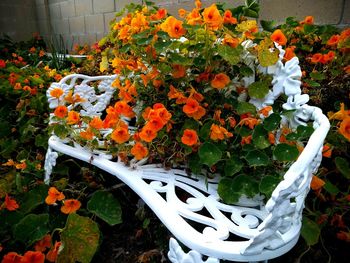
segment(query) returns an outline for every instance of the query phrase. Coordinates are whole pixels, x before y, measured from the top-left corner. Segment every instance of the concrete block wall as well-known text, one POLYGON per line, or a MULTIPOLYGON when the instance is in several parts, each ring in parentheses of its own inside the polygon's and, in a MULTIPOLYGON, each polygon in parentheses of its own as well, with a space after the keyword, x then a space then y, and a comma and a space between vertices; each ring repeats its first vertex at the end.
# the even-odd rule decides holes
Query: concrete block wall
MULTIPOLYGON (((132 2, 137 3, 142 3, 142 0, 0 0, 0 32, 6 32, 23 39, 28 39, 28 34, 38 30, 45 39, 62 37, 64 40, 68 49, 72 49, 73 43, 84 44, 91 44, 97 41, 105 35, 109 30, 109 22, 115 18, 115 13, 119 11, 127 4, 132 2), (13 11, 20 7, 27 12, 25 18, 20 11, 13 11)), ((350 0, 258 0, 261 9, 259 20, 274 20, 278 23, 283 23, 286 17, 293 16, 301 21, 306 15, 311 15, 315 17, 315 22, 319 24, 331 24, 343 27, 350 26, 350 0)), ((194 0, 152 0, 160 7, 166 8, 170 14, 177 15, 178 8, 192 9, 194 6, 194 0)), ((204 8, 215 2, 225 2, 227 7, 234 7, 244 3, 244 0, 223 0, 219 1, 211 0, 202 0, 204 8)))
POLYGON ((36 5, 35 0, 0 0, 0 36, 6 34, 10 36, 13 40, 18 41, 31 38, 32 34, 39 31, 38 25, 36 19, 36 11, 35 7, 36 5))

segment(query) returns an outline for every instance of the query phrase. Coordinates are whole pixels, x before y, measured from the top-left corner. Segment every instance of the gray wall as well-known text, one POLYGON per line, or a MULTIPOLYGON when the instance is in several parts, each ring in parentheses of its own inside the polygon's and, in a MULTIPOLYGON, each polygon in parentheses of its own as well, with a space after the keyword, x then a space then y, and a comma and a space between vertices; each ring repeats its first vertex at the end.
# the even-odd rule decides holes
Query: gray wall
MULTIPOLYGON (((0 0, 1 15, 0 18, 0 32, 4 32, 18 40, 23 40, 28 39, 32 32, 39 31, 46 39, 51 35, 56 37, 62 35, 68 48, 72 47, 73 43, 83 44, 87 43, 91 44, 97 41, 105 35, 109 29, 109 23, 114 17, 115 12, 119 11, 127 4, 132 2, 141 4, 142 0, 29 0, 0 0)), ((269 20, 273 19, 279 22, 283 22, 286 17, 293 16, 300 20, 306 16, 311 15, 315 17, 315 23, 320 24, 330 24, 337 25, 341 27, 350 26, 350 0, 259 0, 261 10, 259 19, 269 20)), ((177 14, 177 10, 180 8, 190 9, 194 7, 194 0, 152 0, 159 6, 167 8, 170 13, 177 14)), ((225 0, 226 6, 236 6, 245 2, 244 0, 225 0)), ((203 6, 207 6, 212 3, 221 1, 207 0, 202 0, 203 6)))

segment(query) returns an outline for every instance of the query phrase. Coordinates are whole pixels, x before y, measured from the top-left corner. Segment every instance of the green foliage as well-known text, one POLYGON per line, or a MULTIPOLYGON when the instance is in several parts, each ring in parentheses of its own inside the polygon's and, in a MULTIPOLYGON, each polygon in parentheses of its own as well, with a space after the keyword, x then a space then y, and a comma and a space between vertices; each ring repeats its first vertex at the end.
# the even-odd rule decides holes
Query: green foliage
POLYGON ((319 240, 320 232, 320 228, 318 224, 317 224, 313 221, 307 218, 303 218, 302 222, 302 226, 301 233, 302 236, 306 242, 308 246, 315 245, 319 240))

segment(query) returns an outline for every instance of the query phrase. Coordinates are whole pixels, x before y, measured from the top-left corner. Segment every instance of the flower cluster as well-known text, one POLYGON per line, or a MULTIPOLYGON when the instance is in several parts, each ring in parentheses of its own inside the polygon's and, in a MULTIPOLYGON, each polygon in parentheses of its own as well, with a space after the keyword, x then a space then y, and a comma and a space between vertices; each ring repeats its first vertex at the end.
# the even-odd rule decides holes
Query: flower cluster
POLYGON ((68 214, 76 212, 81 206, 81 202, 75 199, 65 199, 65 197, 63 193, 59 191, 54 187, 50 187, 48 191, 48 195, 45 200, 46 204, 51 205, 57 205, 56 201, 62 201, 63 205, 61 208, 61 212, 65 214, 68 214))
MULTIPOLYGON (((108 151, 127 163, 133 158, 138 161, 148 158, 148 162, 161 163, 168 167, 186 165, 193 173, 219 173, 231 179, 249 174, 253 168, 257 176, 250 176, 249 190, 239 193, 253 196, 259 193, 259 185, 264 177, 268 175, 268 167, 279 168, 273 176, 278 181, 289 166, 278 164, 295 160, 302 149, 299 134, 284 127, 284 133, 279 133, 280 123, 281 103, 258 108, 241 98, 248 97, 261 100, 269 93, 272 77, 256 72, 257 62, 264 66, 270 66, 276 63, 279 58, 279 52, 274 43, 285 46, 288 40, 280 28, 271 33, 260 33, 255 20, 249 19, 239 12, 243 8, 227 9, 214 4, 203 9, 201 2, 197 0, 192 11, 179 10, 179 19, 168 14, 166 10, 152 6, 131 6, 126 16, 111 25, 111 33, 99 42, 99 50, 97 58, 100 62, 100 71, 104 73, 113 73, 118 74, 112 85, 116 90, 114 100, 102 116, 80 116, 79 108, 83 101, 79 94, 53 85, 48 91, 52 105, 56 105, 51 123, 52 131, 62 138, 70 136, 77 142, 90 147, 108 151), (292 153, 286 157, 283 153, 287 148, 292 153)), ((226 202, 238 201, 225 198, 225 192, 219 192, 226 202)), ((271 188, 265 194, 269 196, 271 188)))

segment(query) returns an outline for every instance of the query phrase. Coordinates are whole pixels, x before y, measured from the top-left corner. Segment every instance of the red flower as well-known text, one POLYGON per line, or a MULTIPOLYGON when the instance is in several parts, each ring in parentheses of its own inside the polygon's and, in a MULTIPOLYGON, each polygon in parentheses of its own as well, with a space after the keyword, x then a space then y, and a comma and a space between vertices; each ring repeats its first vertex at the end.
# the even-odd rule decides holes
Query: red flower
POLYGON ((6 66, 6 62, 4 60, 0 59, 0 68, 5 68, 6 66))
POLYGON ((45 259, 45 255, 41 252, 37 251, 27 251, 23 256, 21 262, 22 263, 44 263, 45 259))

